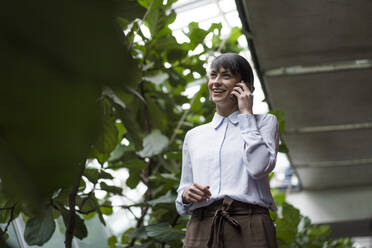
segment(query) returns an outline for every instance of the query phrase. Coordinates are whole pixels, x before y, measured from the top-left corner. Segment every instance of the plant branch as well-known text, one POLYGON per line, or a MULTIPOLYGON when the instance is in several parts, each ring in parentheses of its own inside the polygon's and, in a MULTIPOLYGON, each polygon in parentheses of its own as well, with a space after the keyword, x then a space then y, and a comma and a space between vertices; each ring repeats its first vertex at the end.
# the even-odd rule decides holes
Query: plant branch
POLYGON ((178 131, 184 122, 187 116, 190 111, 191 107, 195 101, 196 100, 197 92, 193 97, 190 103, 190 108, 184 111, 184 112, 181 118, 177 124, 177 126, 174 131, 172 135, 168 146, 169 146, 173 143, 175 139, 177 134, 177 129, 178 131))
MULTIPOLYGON (((154 0, 152 0, 151 3, 148 8, 146 12, 141 20, 137 25, 138 29, 140 29, 140 27, 144 22, 144 21, 147 17, 151 10, 154 3, 154 0)), ((134 39, 133 39, 130 44, 129 47, 132 48, 134 41, 134 39)), ((133 28, 133 30, 135 26, 134 24, 133 28)))
POLYGON ((14 208, 14 206, 10 207, 4 207, 0 208, 0 211, 6 210, 10 210, 14 208))
POLYGON ((10 210, 10 217, 4 230, 1 232, 0 237, 4 235, 6 233, 7 233, 8 228, 10 224, 13 220, 14 216, 15 205, 11 207, 5 207, 0 209, 1 210, 10 210))
MULTIPOLYGON (((142 226, 144 221, 144 219, 149 209, 149 205, 147 205, 147 202, 152 199, 152 194, 150 185, 147 185, 147 190, 145 193, 145 197, 144 201, 146 205, 141 208, 141 215, 137 220, 136 228, 138 228, 142 226)), ((150 158, 147 168, 145 176, 144 174, 144 178, 147 182, 145 183, 148 183, 148 177, 151 175, 152 171, 152 161, 150 158)), ((129 247, 133 247, 135 243, 136 239, 137 238, 133 238, 130 243, 129 247)))
POLYGON ((65 247, 68 248, 72 248, 72 242, 75 225, 75 220, 76 214, 75 210, 76 202, 76 198, 80 183, 80 181, 83 175, 85 168, 85 162, 82 162, 80 166, 80 170, 76 178, 76 180, 71 192, 69 196, 69 220, 66 228, 65 237, 65 247))

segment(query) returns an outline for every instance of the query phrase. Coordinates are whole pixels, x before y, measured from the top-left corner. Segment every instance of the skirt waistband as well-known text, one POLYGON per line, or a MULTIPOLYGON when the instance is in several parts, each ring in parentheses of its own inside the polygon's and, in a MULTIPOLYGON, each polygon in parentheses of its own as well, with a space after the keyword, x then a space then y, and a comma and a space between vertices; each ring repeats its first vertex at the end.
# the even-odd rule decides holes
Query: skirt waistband
POLYGON ((205 207, 198 208, 192 211, 192 216, 196 217, 199 219, 201 219, 205 217, 212 217, 215 215, 216 211, 223 208, 225 211, 229 212, 230 215, 237 215, 264 214, 269 214, 269 210, 266 208, 258 205, 246 203, 240 201, 234 200, 227 196, 225 198, 217 201, 205 207))

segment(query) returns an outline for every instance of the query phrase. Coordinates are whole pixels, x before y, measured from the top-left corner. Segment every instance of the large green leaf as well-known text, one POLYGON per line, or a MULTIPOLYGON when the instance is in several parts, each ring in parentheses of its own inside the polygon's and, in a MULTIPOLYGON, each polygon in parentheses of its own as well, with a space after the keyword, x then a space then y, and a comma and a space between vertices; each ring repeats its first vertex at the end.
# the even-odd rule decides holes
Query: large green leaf
POLYGON ((299 210, 287 203, 285 201, 282 206, 282 218, 278 218, 275 222, 275 223, 277 227, 277 238, 278 238, 288 244, 292 244, 296 237, 298 230, 298 226, 300 222, 300 215, 299 210))
POLYGON ((37 245, 41 246, 42 245, 49 240, 52 235, 54 232, 56 227, 52 214, 52 210, 48 207, 42 214, 36 217, 33 217, 28 220, 25 227, 24 235, 25 241, 26 241, 28 245, 37 245))
POLYGON ((129 171, 129 176, 126 181, 126 185, 130 188, 132 189, 136 188, 136 187, 140 181, 141 177, 140 178, 141 171, 132 169, 130 170, 129 171))
POLYGON ((98 206, 98 202, 94 194, 90 194, 87 196, 77 197, 76 202, 76 204, 83 213, 91 212, 97 209, 99 205, 98 206))
POLYGON ((143 135, 142 131, 140 127, 135 119, 135 117, 129 109, 125 109, 119 108, 121 109, 116 109, 117 111, 118 116, 127 130, 127 133, 124 135, 128 137, 129 141, 130 140, 134 143, 137 150, 142 148, 142 139, 143 135))
POLYGON ((171 193, 173 192, 169 191, 164 195, 156 199, 152 200, 148 202, 150 205, 154 206, 158 204, 174 204, 175 200, 176 200, 177 196, 171 193))
POLYGON ((166 81, 169 77, 170 76, 166 73, 158 73, 158 74, 146 76, 143 77, 144 80, 151 82, 157 85, 159 85, 166 81))
POLYGON ((119 187, 110 185, 108 185, 104 182, 101 182, 100 185, 101 189, 108 192, 119 195, 122 195, 122 191, 123 189, 119 187))
POLYGON ((147 237, 146 228, 144 227, 140 227, 135 229, 134 230, 129 232, 129 233, 126 234, 127 237, 132 238, 145 238, 147 237))
MULTIPOLYGON (((79 215, 75 214, 75 219, 74 217, 75 222, 73 235, 78 238, 81 239, 83 239, 88 236, 88 231, 84 221, 79 215)), ((70 214, 68 210, 62 209, 64 210, 61 210, 62 215, 65 226, 68 226, 70 214)))
POLYGON ((84 171, 84 176, 87 177, 88 180, 94 184, 96 184, 98 182, 99 176, 99 170, 94 168, 86 168, 84 171))
POLYGON ((165 136, 158 130, 154 130, 148 135, 144 138, 143 145, 144 149, 137 154, 141 156, 142 157, 150 157, 159 154, 168 146, 169 140, 166 136, 165 136))
POLYGON ((168 27, 168 25, 175 21, 175 17, 176 19, 176 14, 174 10, 166 11, 164 10, 168 9, 173 1, 172 0, 166 1, 168 2, 166 6, 163 6, 163 0, 153 0, 152 8, 151 9, 146 19, 146 23, 149 28, 150 31, 153 38, 160 37, 167 33, 171 32, 171 31, 168 27))
POLYGON ((136 18, 142 18, 147 10, 139 4, 137 0, 114 0, 115 5, 114 6, 115 14, 129 21, 133 21, 136 18))
POLYGON ((283 132, 285 128, 285 113, 283 111, 279 110, 272 110, 268 113, 270 113, 276 116, 276 117, 278 121, 280 132, 283 132))
POLYGON ((161 223, 157 224, 146 226, 146 232, 148 236, 154 238, 159 241, 162 242, 166 242, 183 239, 182 238, 184 237, 184 232, 180 230, 170 227, 169 224, 165 223, 161 223))
MULTIPOLYGON (((114 1, 93 0, 88 2, 67 0, 54 3, 44 0, 33 1, 9 2, 1 8, 2 19, 0 26, 2 33, 0 44, 0 51, 3 59, 0 68, 3 82, 1 91, 6 92, 0 100, 0 124, 1 128, 0 147, 0 171, 5 190, 10 195, 22 201, 32 201, 36 206, 62 185, 72 185, 78 163, 85 160, 91 146, 100 134, 100 119, 97 102, 102 85, 106 84, 117 88, 137 84, 140 75, 136 63, 125 46, 124 35, 115 21, 114 1)), ((133 17, 138 11, 130 13, 133 17)))
POLYGON ((192 22, 188 25, 189 31, 188 33, 187 33, 190 40, 190 50, 194 50, 197 46, 203 42, 205 38, 208 33, 208 31, 200 28, 197 22, 192 22))
POLYGON ((108 101, 104 101, 103 112, 103 126, 102 124, 103 129, 99 138, 95 145, 95 147, 99 153, 106 154, 110 154, 115 148, 117 144, 118 140, 118 131, 115 124, 115 119, 112 115, 111 109, 111 105, 108 101))
POLYGON ((146 97, 147 105, 149 112, 149 118, 151 122, 152 127, 158 129, 162 131, 166 131, 167 129, 167 122, 168 124, 166 112, 162 110, 156 100, 150 97, 146 97))

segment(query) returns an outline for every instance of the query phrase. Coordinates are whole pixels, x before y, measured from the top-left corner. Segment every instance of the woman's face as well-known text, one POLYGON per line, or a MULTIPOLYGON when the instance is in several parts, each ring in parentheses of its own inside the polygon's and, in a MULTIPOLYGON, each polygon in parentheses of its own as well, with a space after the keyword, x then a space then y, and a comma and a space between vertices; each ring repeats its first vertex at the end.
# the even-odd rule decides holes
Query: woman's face
POLYGON ((237 83, 241 80, 240 75, 236 75, 232 74, 230 70, 222 67, 218 68, 220 69, 212 68, 211 69, 209 76, 208 87, 211 98, 213 102, 217 104, 226 103, 231 103, 233 102, 231 98, 232 98, 231 93, 236 84, 237 83))

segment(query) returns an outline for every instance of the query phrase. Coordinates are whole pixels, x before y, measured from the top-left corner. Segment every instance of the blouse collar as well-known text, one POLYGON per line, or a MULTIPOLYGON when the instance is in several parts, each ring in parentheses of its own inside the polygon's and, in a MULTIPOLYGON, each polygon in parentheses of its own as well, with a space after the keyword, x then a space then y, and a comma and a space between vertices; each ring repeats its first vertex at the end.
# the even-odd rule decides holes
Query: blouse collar
POLYGON ((216 129, 220 127, 226 117, 232 124, 236 125, 237 123, 238 125, 238 115, 240 114, 239 110, 238 110, 228 115, 230 116, 224 117, 220 115, 216 112, 215 113, 213 118, 211 122, 214 128, 216 129))

